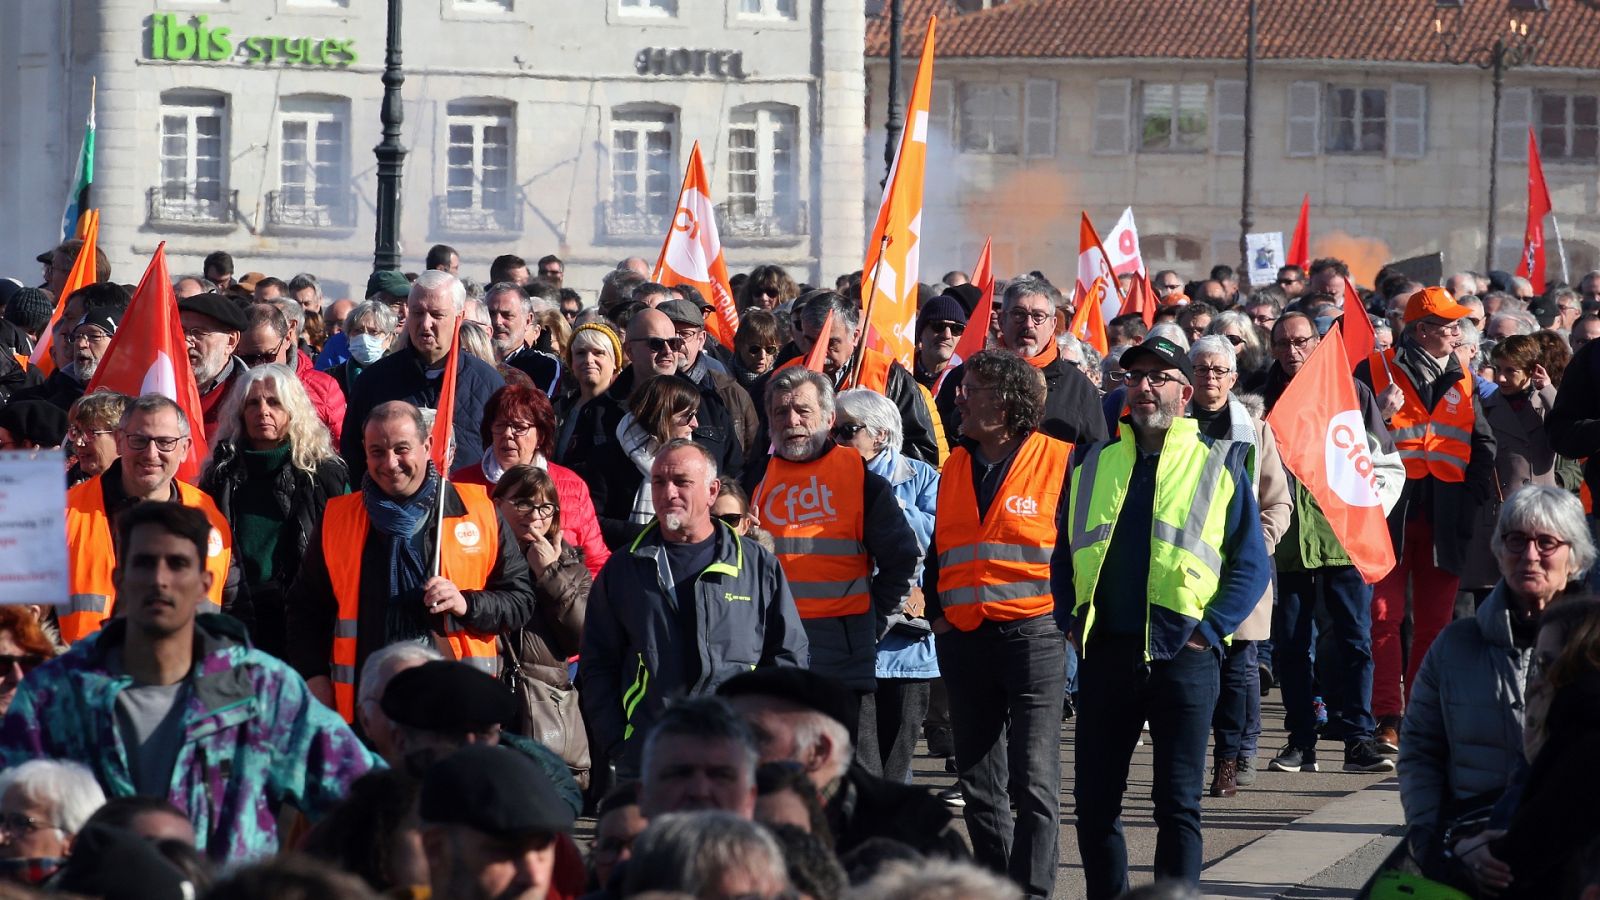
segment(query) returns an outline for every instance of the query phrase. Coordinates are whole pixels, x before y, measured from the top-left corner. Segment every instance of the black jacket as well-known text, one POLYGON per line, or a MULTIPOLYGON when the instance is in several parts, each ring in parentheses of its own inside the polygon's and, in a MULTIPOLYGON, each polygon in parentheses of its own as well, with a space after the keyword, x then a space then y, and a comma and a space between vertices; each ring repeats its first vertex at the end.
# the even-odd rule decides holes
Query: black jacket
MULTIPOLYGON (((894 361, 889 368, 884 395, 894 403, 901 415, 903 432, 901 451, 906 456, 929 464, 937 468, 940 464, 937 441, 933 432, 932 416, 919 386, 909 371, 894 361)), ((768 384, 784 364, 779 361, 772 370, 755 380, 749 389, 760 423, 754 446, 763 450, 770 444, 765 396, 768 384)), ((841 370, 833 375, 836 390, 847 374, 841 370)), ((759 480, 746 478, 746 485, 759 480)))
MULTIPOLYGON (((359 484, 366 470, 363 443, 363 424, 369 412, 384 402, 402 400, 424 408, 437 409, 442 377, 429 378, 422 360, 413 349, 403 348, 379 360, 363 370, 348 393, 347 411, 341 434, 340 451, 349 471, 352 484, 359 484)), ((480 459, 484 449, 480 437, 483 409, 491 394, 504 385, 504 380, 492 365, 462 352, 459 356, 453 424, 455 447, 454 460, 459 464, 480 459)))
MULTIPOLYGON (((1100 399, 1092 383, 1077 369, 1056 359, 1040 369, 1048 385, 1044 416, 1038 429, 1047 435, 1083 447, 1107 439, 1110 433, 1102 416, 1100 399)), ((961 417, 955 402, 956 391, 964 379, 964 365, 955 367, 945 379, 936 398, 936 406, 940 414, 949 446, 954 447, 959 442, 961 417)))
MULTIPOLYGON (((65 369, 59 367, 40 383, 16 388, 10 396, 10 400, 40 399, 51 403, 64 411, 69 410, 72 404, 82 397, 85 391, 85 385, 65 369)), ((38 370, 29 370, 35 374, 38 370)))
MULTIPOLYGON (((322 544, 320 524, 312 534, 287 601, 288 662, 306 678, 329 675, 337 607, 322 544)), ((469 610, 460 620, 470 629, 483 633, 502 634, 523 628, 533 619, 535 602, 528 566, 511 528, 499 515, 497 559, 482 591, 463 591, 469 610)), ((384 541, 369 540, 359 551, 349 547, 346 552, 361 553, 360 602, 358 618, 356 672, 358 677, 368 655, 384 646, 386 608, 391 599, 388 575, 389 562, 384 541)), ((465 515, 466 508, 454 486, 446 482, 443 505, 445 517, 465 515)), ((423 558, 432 558, 438 532, 428 527, 423 558)), ((421 603, 420 587, 411 596, 398 598, 398 602, 421 603)))
POLYGON ((1584 478, 1593 496, 1600 496, 1600 342, 1591 341, 1576 353, 1566 369, 1552 409, 1546 418, 1545 425, 1552 447, 1558 454, 1569 459, 1585 459, 1584 478))
POLYGON ((907 845, 926 855, 965 860, 971 856, 968 844, 954 825, 954 819, 947 807, 924 788, 894 782, 871 774, 856 761, 848 769, 839 787, 827 804, 825 813, 834 836, 836 854, 843 855, 871 838, 887 838, 907 845))

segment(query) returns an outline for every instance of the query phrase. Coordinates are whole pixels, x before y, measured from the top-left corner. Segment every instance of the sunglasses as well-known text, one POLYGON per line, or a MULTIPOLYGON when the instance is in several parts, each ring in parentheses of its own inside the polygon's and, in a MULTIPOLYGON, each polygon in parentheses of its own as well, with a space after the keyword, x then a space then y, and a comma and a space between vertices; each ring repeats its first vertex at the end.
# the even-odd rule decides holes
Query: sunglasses
POLYGON ((1238 347, 1245 345, 1247 342, 1242 336, 1236 335, 1223 335, 1233 346, 1238 347))
POLYGON ((945 321, 937 321, 931 322, 925 327, 935 333, 946 332, 958 337, 964 334, 966 325, 960 323, 945 321))
POLYGON ((276 362, 278 350, 268 351, 268 352, 244 354, 236 354, 241 361, 248 367, 252 368, 276 362))
POLYGON ((732 528, 737 529, 742 525, 745 519, 745 514, 735 512, 729 513, 716 514, 714 518, 718 519, 732 528))
POLYGON ((22 654, 20 655, 0 655, 0 673, 6 673, 14 666, 18 666, 26 673, 30 672, 47 661, 44 656, 36 654, 22 654))
POLYGON ((839 443, 848 443, 854 440, 859 433, 867 428, 864 424, 856 423, 837 424, 830 433, 834 440, 839 443))
POLYGON ((655 354, 665 353, 670 350, 675 352, 683 350, 685 346, 684 340, 678 337, 670 338, 649 337, 643 338, 631 339, 629 343, 641 343, 646 344, 650 351, 655 354))

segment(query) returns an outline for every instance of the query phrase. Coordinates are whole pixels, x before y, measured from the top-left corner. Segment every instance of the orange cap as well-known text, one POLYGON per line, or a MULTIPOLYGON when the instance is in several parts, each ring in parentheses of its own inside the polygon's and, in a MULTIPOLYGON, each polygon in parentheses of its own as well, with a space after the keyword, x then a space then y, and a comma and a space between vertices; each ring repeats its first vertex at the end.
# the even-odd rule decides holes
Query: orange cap
POLYGON ((1470 314, 1471 310, 1467 307, 1456 302, 1455 298, 1444 287, 1428 287, 1413 294, 1407 302, 1404 314, 1404 323, 1408 325, 1429 316, 1450 320, 1460 319, 1470 314))

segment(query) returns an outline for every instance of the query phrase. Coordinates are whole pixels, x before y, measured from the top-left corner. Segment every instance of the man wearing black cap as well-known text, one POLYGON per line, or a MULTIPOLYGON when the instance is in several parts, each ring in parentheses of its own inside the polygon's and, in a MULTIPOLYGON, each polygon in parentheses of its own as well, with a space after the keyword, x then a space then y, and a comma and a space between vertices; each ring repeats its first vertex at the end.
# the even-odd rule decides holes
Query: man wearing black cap
POLYGON ((967 859, 970 854, 945 805, 922 788, 892 782, 869 773, 854 759, 853 734, 846 724, 857 719, 858 699, 843 683, 806 669, 772 668, 748 672, 726 682, 717 690, 750 725, 758 740, 761 762, 788 761, 802 767, 822 798, 837 852, 843 854, 871 838, 889 838, 928 854, 967 859))
POLYGON ((677 358, 678 373, 696 384, 704 391, 714 391, 730 415, 734 433, 746 454, 750 454, 756 443, 760 419, 749 394, 727 370, 725 366, 707 351, 708 336, 703 312, 697 304, 684 298, 662 302, 655 308, 670 320, 680 344, 673 347, 677 358))
POLYGON ((535 763, 512 749, 473 744, 460 749, 433 766, 423 780, 418 804, 423 848, 428 859, 432 896, 454 900, 543 900, 551 889, 559 836, 571 831, 574 819, 572 812, 561 800, 549 778, 535 763))
POLYGON ((955 347, 964 333, 969 318, 960 291, 969 290, 976 294, 977 290, 966 285, 948 288, 940 297, 931 300, 919 311, 916 321, 916 335, 917 345, 913 375, 917 382, 931 391, 936 391, 942 376, 952 364, 955 347))
POLYGON ((1210 723, 1219 692, 1222 647, 1269 586, 1270 569, 1247 465, 1251 446, 1208 436, 1183 412, 1193 395, 1193 366, 1182 347, 1160 336, 1127 350, 1122 358, 1129 409, 1117 438, 1090 446, 1071 477, 1070 553, 1053 556, 1051 577, 1060 618, 1070 607, 1074 619, 1064 624, 1081 650, 1075 784, 1078 841, 1090 899, 1117 897, 1128 889, 1127 857, 1121 822, 1122 799, 1132 755, 1146 720, 1156 741, 1153 795, 1158 832, 1154 877, 1198 882, 1202 858, 1199 799, 1204 788, 1210 723))
POLYGON ((221 405, 234 379, 246 372, 249 367, 233 356, 247 323, 244 312, 238 303, 217 293, 204 293, 185 298, 178 305, 192 371, 200 397, 203 419, 203 434, 209 435, 216 427, 221 411, 221 405))

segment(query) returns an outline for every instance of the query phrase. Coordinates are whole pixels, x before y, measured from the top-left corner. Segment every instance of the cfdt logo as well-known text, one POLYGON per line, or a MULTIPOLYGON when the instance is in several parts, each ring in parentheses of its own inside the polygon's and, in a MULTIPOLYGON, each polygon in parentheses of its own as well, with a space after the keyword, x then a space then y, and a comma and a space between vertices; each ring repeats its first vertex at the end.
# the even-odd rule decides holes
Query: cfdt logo
POLYGON ((833 490, 820 482, 814 474, 808 481, 793 485, 780 482, 774 486, 766 498, 762 508, 763 521, 774 526, 803 525, 833 520, 838 516, 832 501, 833 490))

